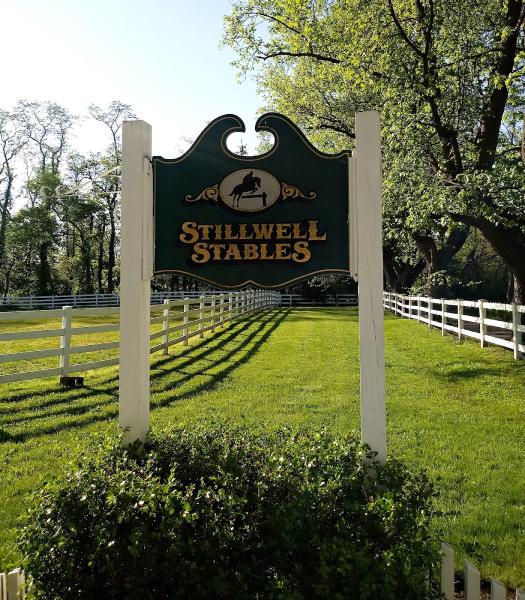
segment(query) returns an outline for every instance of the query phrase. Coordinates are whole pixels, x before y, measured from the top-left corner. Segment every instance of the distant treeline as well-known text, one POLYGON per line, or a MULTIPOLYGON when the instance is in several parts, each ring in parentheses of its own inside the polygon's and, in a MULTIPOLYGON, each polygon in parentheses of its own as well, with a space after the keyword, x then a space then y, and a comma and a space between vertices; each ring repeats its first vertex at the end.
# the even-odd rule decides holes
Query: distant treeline
MULTIPOLYGON (((104 151, 81 154, 73 146, 72 129, 79 119, 57 103, 19 101, 12 110, 0 110, 0 295, 35 295, 109 293, 119 290, 119 260, 121 133, 122 120, 135 117, 131 106, 115 100, 106 108, 90 105, 86 117, 102 123, 107 133, 107 145, 104 151)), ((417 245, 405 241, 414 238, 413 225, 396 219, 394 237, 389 190, 387 185, 385 211, 385 287, 396 291, 439 292, 442 296, 471 298, 504 299, 513 295, 513 278, 507 266, 477 230, 473 229, 462 239, 460 248, 438 267, 432 260, 431 234, 417 245)), ((293 286, 292 290, 319 297, 327 293, 355 291, 356 285, 348 276, 320 275, 305 283, 293 286)), ((154 279, 154 289, 201 289, 202 285, 183 276, 167 275, 154 279)), ((239 154, 246 153, 241 146, 239 154)))

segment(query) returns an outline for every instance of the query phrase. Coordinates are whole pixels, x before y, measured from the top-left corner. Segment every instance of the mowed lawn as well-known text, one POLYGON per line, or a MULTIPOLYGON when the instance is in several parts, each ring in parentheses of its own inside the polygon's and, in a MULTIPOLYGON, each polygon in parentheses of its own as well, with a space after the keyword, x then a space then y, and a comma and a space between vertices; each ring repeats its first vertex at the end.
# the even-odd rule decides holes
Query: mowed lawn
MULTIPOLYGON (((525 365, 500 348, 481 349, 471 341, 462 342, 428 329, 423 325, 386 314, 386 343, 388 439, 390 455, 427 469, 441 491, 438 506, 443 513, 436 524, 444 529, 444 538, 455 547, 459 570, 462 558, 468 558, 481 569, 483 578, 495 577, 512 586, 525 585, 525 365)), ((296 429, 325 426, 340 433, 359 430, 359 367, 357 310, 347 308, 281 309, 250 317, 193 343, 187 348, 172 346, 170 356, 152 356, 152 427, 193 423, 207 419, 245 424, 258 430, 286 425, 296 429)), ((21 558, 14 545, 18 517, 25 511, 31 492, 52 475, 60 474, 79 451, 84 450, 98 431, 118 436, 118 373, 115 368, 86 373, 85 388, 68 391, 61 389, 55 379, 0 385, 0 570, 17 565, 21 558)))

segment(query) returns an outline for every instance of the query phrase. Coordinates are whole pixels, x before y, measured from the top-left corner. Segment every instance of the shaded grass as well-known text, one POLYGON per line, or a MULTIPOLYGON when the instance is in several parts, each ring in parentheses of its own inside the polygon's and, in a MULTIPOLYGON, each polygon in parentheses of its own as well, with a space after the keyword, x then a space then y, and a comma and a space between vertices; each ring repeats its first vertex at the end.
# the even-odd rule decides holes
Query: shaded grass
MULTIPOLYGON (((439 523, 457 552, 457 559, 469 558, 481 568, 483 577, 496 577, 511 585, 525 585, 525 496, 523 492, 525 448, 524 365, 500 348, 481 349, 469 341, 460 343, 411 321, 385 316, 389 453, 428 470, 434 479, 440 478, 439 523)), ((171 356, 154 355, 152 359, 152 425, 157 428, 173 424, 186 424, 206 419, 243 423, 258 430, 288 425, 295 429, 324 425, 341 434, 359 428, 359 367, 357 310, 329 307, 325 309, 279 309, 241 321, 203 340, 195 339, 189 347, 173 346, 171 356)), ((87 445, 95 432, 117 433, 118 393, 117 369, 89 372, 84 389, 65 391, 52 379, 0 386, 0 569, 17 564, 20 558, 12 544, 16 531, 16 518, 26 507, 30 493, 48 477, 61 472, 66 462, 87 445)))

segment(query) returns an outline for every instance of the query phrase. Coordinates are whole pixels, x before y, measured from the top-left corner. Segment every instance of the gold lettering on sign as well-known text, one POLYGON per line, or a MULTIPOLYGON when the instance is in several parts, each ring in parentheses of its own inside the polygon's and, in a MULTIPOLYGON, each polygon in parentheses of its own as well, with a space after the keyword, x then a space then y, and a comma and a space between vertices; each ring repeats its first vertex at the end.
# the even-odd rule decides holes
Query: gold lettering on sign
POLYGON ((319 243, 327 240, 327 232, 322 229, 317 219, 292 223, 280 223, 200 224, 193 221, 183 222, 177 239, 181 242, 192 246, 191 262, 198 264, 243 261, 289 261, 297 263, 308 263, 312 256, 311 242, 319 243), (252 240, 249 244, 246 240, 252 240))
POLYGON ((197 226, 197 222, 184 222, 181 228, 183 233, 179 235, 179 239, 184 243, 190 244, 196 242, 199 238, 199 233, 196 228, 197 226))
POLYGON ((239 227, 239 239, 242 240, 248 240, 253 239, 253 233, 249 234, 248 236, 247 229, 248 225, 246 224, 240 224, 239 227))
POLYGON ((242 259, 241 254, 239 248, 237 244, 229 244, 226 250, 226 252, 224 256, 224 260, 240 260, 242 259))
POLYGON ((319 232, 318 228, 319 220, 309 220, 308 222, 309 226, 309 230, 308 239, 312 241, 326 241, 327 237, 326 231, 322 236, 319 232))
POLYGON ((291 228, 291 224, 289 223, 280 223, 276 224, 276 238, 279 239, 291 239, 291 234, 290 230, 291 228))
POLYGON ((254 224, 252 225, 255 235, 255 239, 271 239, 275 225, 276 224, 254 224))
POLYGON ((293 228, 293 232, 292 237, 294 239, 307 239, 308 237, 307 233, 305 232, 301 233, 301 223, 294 223, 292 224, 293 228))
POLYGON ((234 236, 232 231, 232 227, 234 227, 230 224, 226 224, 225 226, 224 224, 224 239, 229 240, 227 239, 232 239, 234 240, 239 238, 238 233, 234 236))
POLYGON ((299 241, 294 244, 294 251, 292 254, 292 259, 296 262, 300 263, 304 263, 308 262, 311 258, 311 252, 308 246, 308 242, 303 241, 299 241))
POLYGON ((245 244, 244 247, 244 259, 247 260, 255 260, 259 259, 259 246, 256 244, 245 244))
POLYGON ((261 260, 274 260, 275 256, 273 252, 272 251, 269 255, 268 252, 268 244, 264 243, 261 246, 260 256, 261 260))
POLYGON ((208 262, 210 258, 210 254, 207 248, 207 244, 199 242, 199 243, 195 244, 193 248, 194 252, 191 256, 192 261, 198 264, 202 264, 208 262))

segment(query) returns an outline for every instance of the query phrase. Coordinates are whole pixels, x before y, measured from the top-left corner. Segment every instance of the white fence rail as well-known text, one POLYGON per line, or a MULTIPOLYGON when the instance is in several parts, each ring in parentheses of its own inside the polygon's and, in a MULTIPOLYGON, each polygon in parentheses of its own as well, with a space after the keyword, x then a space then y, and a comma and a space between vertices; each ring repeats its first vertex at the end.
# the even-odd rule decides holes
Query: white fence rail
MULTIPOLYGON (((493 579, 486 585, 482 587, 479 571, 469 562, 464 560, 464 582, 463 599, 468 600, 480 600, 487 597, 486 593, 490 590, 490 600, 525 600, 525 591, 517 589, 513 595, 508 595, 506 587, 501 583, 493 579)), ((0 572, 0 600, 27 600, 27 585, 24 570, 17 568, 6 574, 0 572)), ((454 561, 454 553, 452 547, 442 542, 441 549, 442 562, 441 567, 440 590, 446 600, 454 600, 456 591, 455 586, 454 561)))
MULTIPOLYGON (((52 376, 67 377, 75 373, 117 365, 119 361, 119 357, 80 363, 71 362, 73 355, 112 350, 118 350, 120 342, 114 341, 83 345, 73 345, 74 336, 119 331, 119 323, 113 323, 74 327, 75 318, 79 318, 118 315, 120 309, 111 307, 87 308, 74 308, 66 305, 62 309, 49 310, 17 311, 0 313, 0 323, 12 321, 26 321, 38 319, 61 319, 61 326, 57 328, 5 332, 0 334, 0 342, 8 342, 18 340, 32 340, 46 338, 60 338, 60 347, 25 351, 0 355, 0 363, 9 363, 55 357, 59 357, 59 366, 52 368, 5 374, 0 374, 0 383, 6 383, 52 376)), ((154 343, 150 348, 150 354, 159 351, 168 354, 170 345, 179 343, 188 344, 188 340, 195 336, 203 337, 205 332, 214 331, 218 327, 224 327, 226 323, 254 312, 280 304, 280 295, 272 291, 247 291, 174 300, 166 298, 162 304, 151 305, 151 324, 161 324, 161 329, 150 334, 150 340, 154 343)))
POLYGON ((301 294, 293 294, 281 293, 281 304, 284 306, 317 306, 321 305, 338 306, 357 306, 358 302, 358 298, 356 294, 339 294, 329 295, 317 298, 304 296, 301 294))
POLYGON ((521 324, 522 316, 525 312, 525 306, 514 303, 510 304, 487 302, 483 300, 475 301, 440 299, 419 296, 409 296, 384 292, 384 308, 400 316, 416 320, 427 324, 429 328, 434 327, 441 329, 442 335, 449 331, 461 339, 468 337, 479 340, 481 347, 491 344, 504 347, 513 351, 514 359, 519 359, 525 351, 525 344, 521 343, 522 334, 525 334, 525 325, 521 324))
MULTIPOLYGON (((80 295, 31 296, 21 297, 0 297, 0 310, 16 309, 21 310, 50 309, 60 308, 66 305, 76 308, 87 307, 119 307, 121 298, 116 294, 85 294, 80 295)), ((357 294, 334 294, 317 298, 307 297, 300 294, 289 294, 281 293, 281 303, 286 306, 332 305, 336 306, 357 305, 357 294)), ((203 293, 208 296, 213 295, 220 295, 222 291, 174 291, 151 292, 151 304, 159 304, 168 299, 199 298, 203 293)))
MULTIPOLYGON (((22 310, 45 309, 53 309, 68 305, 74 308, 81 307, 118 307, 120 304, 120 298, 118 294, 81 294, 77 295, 61 295, 13 297, 0 296, 0 309, 18 309, 22 310)), ((166 299, 198 298, 203 294, 207 296, 214 295, 221 295, 221 291, 167 291, 163 292, 151 292, 151 304, 157 304, 161 303, 166 299)))

